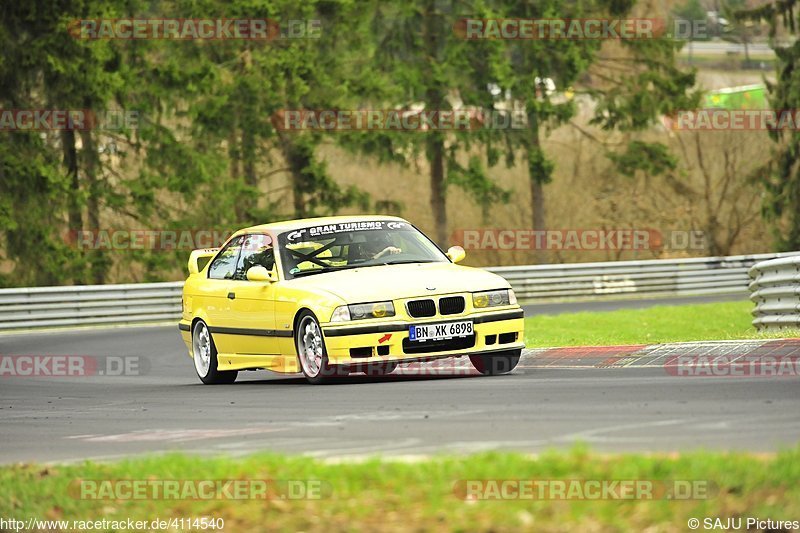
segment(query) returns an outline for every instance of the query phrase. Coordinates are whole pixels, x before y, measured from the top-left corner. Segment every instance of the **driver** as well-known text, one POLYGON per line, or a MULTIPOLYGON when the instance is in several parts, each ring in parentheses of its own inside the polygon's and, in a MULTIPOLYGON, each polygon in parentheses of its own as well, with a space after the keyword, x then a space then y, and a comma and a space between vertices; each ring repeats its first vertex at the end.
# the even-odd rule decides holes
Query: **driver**
POLYGON ((394 246, 388 235, 381 233, 375 232, 373 233, 367 233, 365 237, 365 242, 359 247, 364 260, 375 259, 379 259, 387 255, 399 254, 403 251, 399 248, 394 246))

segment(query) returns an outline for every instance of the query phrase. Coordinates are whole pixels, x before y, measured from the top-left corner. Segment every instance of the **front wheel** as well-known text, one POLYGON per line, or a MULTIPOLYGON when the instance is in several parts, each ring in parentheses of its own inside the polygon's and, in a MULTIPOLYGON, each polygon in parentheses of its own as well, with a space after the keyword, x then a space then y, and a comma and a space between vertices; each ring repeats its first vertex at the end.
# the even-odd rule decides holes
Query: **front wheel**
POLYGON ((521 355, 521 350, 515 350, 511 351, 495 353, 495 354, 470 355, 470 361, 477 371, 485 375, 497 375, 509 373, 517 366, 521 355))
POLYGON ((235 382, 239 371, 218 371, 218 366, 217 351, 214 343, 208 328, 204 322, 198 321, 193 328, 192 337, 192 352, 195 368, 198 376, 204 384, 229 384, 235 382))
POLYGON ((295 333, 295 341, 297 353, 301 369, 307 380, 314 385, 329 382, 332 377, 345 377, 349 372, 329 363, 322 331, 316 318, 310 311, 304 311, 299 317, 297 329, 295 333))

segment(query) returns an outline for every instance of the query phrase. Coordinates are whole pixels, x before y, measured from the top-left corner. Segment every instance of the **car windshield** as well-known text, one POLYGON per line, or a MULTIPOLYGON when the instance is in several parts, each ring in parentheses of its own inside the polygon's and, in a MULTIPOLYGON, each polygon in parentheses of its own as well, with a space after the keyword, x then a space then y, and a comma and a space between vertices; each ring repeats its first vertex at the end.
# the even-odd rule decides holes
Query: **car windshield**
POLYGON ((448 262, 447 257, 428 238, 406 221, 359 221, 313 226, 279 234, 279 243, 285 279, 357 267, 366 267, 390 264, 440 262, 448 262))

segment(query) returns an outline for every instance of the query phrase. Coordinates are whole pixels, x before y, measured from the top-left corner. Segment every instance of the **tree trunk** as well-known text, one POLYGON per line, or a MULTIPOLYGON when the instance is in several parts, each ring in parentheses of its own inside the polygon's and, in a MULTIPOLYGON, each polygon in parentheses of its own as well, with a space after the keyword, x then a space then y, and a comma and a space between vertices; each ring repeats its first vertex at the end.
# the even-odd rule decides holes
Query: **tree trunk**
POLYGON ((76 143, 74 130, 66 129, 61 132, 63 162, 67 170, 67 175, 70 180, 72 192, 68 208, 68 218, 70 231, 80 231, 83 229, 82 218, 82 212, 80 198, 80 184, 78 172, 78 165, 76 143))
MULTIPOLYGON (((426 149, 426 154, 430 167, 430 185, 431 189, 430 204, 434 220, 436 241, 439 246, 446 249, 448 245, 448 226, 446 204, 445 155, 444 136, 439 132, 427 132, 426 149)), ((441 36, 443 30, 440 26, 435 0, 429 0, 425 6, 423 14, 422 34, 427 62, 431 64, 424 72, 426 89, 425 100, 425 110, 431 112, 443 110, 446 103, 445 98, 447 89, 436 75, 441 36)))
MULTIPOLYGON (((100 201, 101 191, 97 176, 98 156, 91 130, 81 130, 82 150, 85 162, 85 174, 88 187, 87 212, 87 223, 90 231, 100 231, 100 201)), ((100 284, 105 283, 107 270, 110 266, 110 261, 103 250, 94 250, 92 255, 91 268, 91 283, 100 284)))
POLYGON ((293 197, 294 213, 296 218, 304 218, 308 212, 304 195, 309 186, 308 181, 304 174, 304 170, 311 164, 311 158, 308 151, 299 146, 294 145, 291 137, 287 137, 281 136, 281 148, 290 172, 293 197))
MULTIPOLYGON (((71 192, 68 204, 68 218, 69 232, 76 234, 83 230, 80 182, 78 172, 78 163, 75 134, 74 130, 68 129, 63 129, 61 134, 63 162, 67 170, 67 175, 69 179, 71 192)), ((85 282, 83 270, 77 268, 72 276, 72 282, 76 284, 85 282)), ((76 246, 78 241, 75 240, 76 246)))
MULTIPOLYGON (((529 113, 529 126, 530 136, 526 145, 531 197, 531 222, 533 231, 546 231, 546 219, 544 187, 550 177, 546 170, 546 164, 541 146, 538 124, 538 118, 535 113, 529 113)), ((537 264, 547 263, 546 239, 535 239, 534 243, 541 244, 534 252, 533 257, 537 264)))
POLYGON ((247 190, 243 199, 243 209, 247 224, 254 223, 254 211, 257 206, 257 192, 258 181, 255 168, 256 160, 256 143, 252 131, 246 127, 242 129, 242 164, 245 183, 247 190))
POLYGON ((435 134, 429 134, 427 150, 427 154, 430 165, 430 182, 431 190, 430 203, 431 209, 434 219, 436 240, 438 245, 444 249, 448 248, 448 227, 446 205, 446 185, 444 171, 444 141, 441 135, 437 133, 435 134))
POLYGON ((719 223, 715 214, 711 213, 707 216, 706 223, 705 232, 707 251, 710 256, 714 256, 725 255, 722 253, 722 247, 718 241, 719 223))
POLYGON ((305 201, 303 196, 302 177, 296 170, 294 164, 293 166, 290 161, 290 165, 292 168, 291 175, 292 179, 293 197, 293 201, 295 216, 297 218, 302 218, 306 216, 305 201))
POLYGON ((545 230, 544 184, 540 181, 532 178, 531 183, 531 209, 533 209, 533 215, 531 219, 532 226, 534 231, 541 231, 545 230))
MULTIPOLYGON (((238 185, 240 180, 241 172, 240 168, 241 154, 238 136, 238 120, 236 120, 229 136, 228 141, 229 172, 232 184, 238 185)), ((237 197, 234 208, 237 225, 245 220, 245 209, 237 197)))

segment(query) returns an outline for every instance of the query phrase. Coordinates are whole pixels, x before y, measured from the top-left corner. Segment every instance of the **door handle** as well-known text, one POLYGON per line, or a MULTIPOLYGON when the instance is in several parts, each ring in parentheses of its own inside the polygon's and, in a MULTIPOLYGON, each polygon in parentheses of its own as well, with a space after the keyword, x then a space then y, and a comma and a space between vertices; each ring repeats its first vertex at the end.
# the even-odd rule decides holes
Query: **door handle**
POLYGON ((227 296, 229 300, 230 298, 232 301, 236 297, 234 292, 229 292, 227 296))

